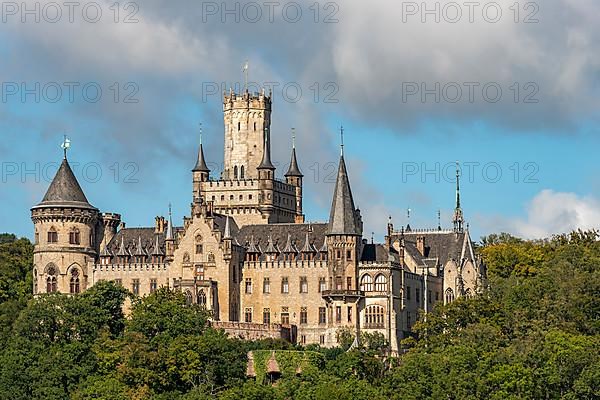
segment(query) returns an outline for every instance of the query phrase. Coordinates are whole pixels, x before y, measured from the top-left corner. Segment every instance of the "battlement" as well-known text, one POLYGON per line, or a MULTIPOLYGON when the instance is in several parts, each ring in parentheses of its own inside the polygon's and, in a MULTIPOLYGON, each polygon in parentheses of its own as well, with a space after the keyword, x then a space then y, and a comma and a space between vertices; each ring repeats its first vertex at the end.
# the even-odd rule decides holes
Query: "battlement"
POLYGON ((403 234, 407 235, 416 234, 446 234, 453 233, 455 232, 451 229, 440 229, 442 230, 435 228, 428 229, 430 228, 427 228, 423 229, 412 229, 409 231, 393 231, 392 234, 394 236, 398 235, 399 236, 403 234))
POLYGON ((327 260, 325 259, 302 260, 298 259, 293 261, 278 260, 272 261, 263 260, 257 261, 244 261, 243 268, 248 269, 258 269, 262 270, 271 269, 299 268, 327 268, 327 260))
POLYGON ((225 93, 223 95, 223 99, 224 111, 236 109, 258 109, 271 110, 272 102, 272 92, 266 95, 264 90, 261 92, 250 92, 246 89, 243 93, 239 94, 235 93, 231 89, 229 94, 225 93))

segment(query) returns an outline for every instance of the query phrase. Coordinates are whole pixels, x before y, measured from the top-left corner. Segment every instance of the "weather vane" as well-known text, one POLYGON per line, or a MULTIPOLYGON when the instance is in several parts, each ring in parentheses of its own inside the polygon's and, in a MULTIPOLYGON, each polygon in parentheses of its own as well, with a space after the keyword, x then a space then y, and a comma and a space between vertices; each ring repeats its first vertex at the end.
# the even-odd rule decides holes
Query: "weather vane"
POLYGON ((67 159, 67 150, 70 148, 71 144, 70 138, 69 140, 66 134, 64 136, 63 142, 61 145, 62 150, 63 148, 64 155, 64 159, 67 159))

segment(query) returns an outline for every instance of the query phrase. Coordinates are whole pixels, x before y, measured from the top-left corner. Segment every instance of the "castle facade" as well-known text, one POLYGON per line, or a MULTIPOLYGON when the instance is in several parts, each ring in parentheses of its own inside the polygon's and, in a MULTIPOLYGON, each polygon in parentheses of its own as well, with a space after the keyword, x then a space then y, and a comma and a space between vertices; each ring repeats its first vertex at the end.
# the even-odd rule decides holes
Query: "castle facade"
POLYGON ((211 176, 201 144, 192 174, 192 191, 190 212, 178 226, 174 225, 171 217, 156 217, 154 227, 126 228, 119 214, 101 212, 89 203, 70 167, 66 155, 43 200, 31 210, 35 233, 33 276, 34 294, 57 292, 77 294, 103 280, 111 280, 126 287, 135 295, 144 296, 163 286, 182 291, 189 303, 197 303, 211 311, 213 324, 237 335, 249 338, 284 337, 303 344, 337 345, 337 333, 340 328, 350 329, 358 338, 362 332, 380 332, 389 340, 392 352, 398 350, 400 340, 409 335, 420 311, 429 311, 437 304, 478 293, 484 286, 485 268, 475 255, 460 205, 457 171, 457 197, 452 229, 414 230, 408 226, 398 231, 389 222, 384 243, 370 243, 364 239, 362 216, 355 205, 343 152, 340 157, 329 220, 322 223, 306 223, 302 208, 303 178, 294 147, 284 180, 277 179, 270 151, 271 95, 241 93, 224 94, 224 169, 218 180, 211 176))

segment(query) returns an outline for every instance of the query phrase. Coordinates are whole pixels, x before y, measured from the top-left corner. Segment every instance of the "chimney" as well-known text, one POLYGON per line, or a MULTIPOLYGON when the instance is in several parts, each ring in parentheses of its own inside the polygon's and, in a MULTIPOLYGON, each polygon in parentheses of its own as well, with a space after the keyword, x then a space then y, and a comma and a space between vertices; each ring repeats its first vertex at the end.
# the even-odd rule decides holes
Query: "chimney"
POLYGON ((416 245, 417 249, 421 255, 421 256, 425 256, 425 237, 423 236, 417 236, 416 241, 416 245))
POLYGON ((158 234, 163 234, 165 231, 165 217, 161 216, 157 216, 156 218, 155 216, 155 233, 158 234))

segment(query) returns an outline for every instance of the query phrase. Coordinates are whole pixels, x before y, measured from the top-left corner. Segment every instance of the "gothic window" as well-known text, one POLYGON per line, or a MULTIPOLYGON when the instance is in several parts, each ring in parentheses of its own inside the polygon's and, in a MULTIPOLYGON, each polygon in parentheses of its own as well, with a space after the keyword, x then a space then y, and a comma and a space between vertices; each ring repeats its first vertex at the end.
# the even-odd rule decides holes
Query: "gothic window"
POLYGON ((53 293, 57 292, 57 273, 56 269, 52 266, 48 268, 47 273, 47 293, 53 293))
POLYGON ((372 291, 373 287, 373 282, 372 278, 369 274, 365 274, 361 279, 360 286, 361 291, 369 292, 372 291))
POLYGON ((225 196, 223 195, 222 194, 220 198, 222 202, 223 201, 225 200, 225 196))
POLYGON ((384 328, 385 314, 384 307, 376 305, 372 306, 368 306, 365 311, 365 328, 369 329, 373 329, 373 328, 377 329, 384 328))
POLYGON ((445 293, 445 300, 446 304, 448 304, 454 301, 454 293, 452 289, 450 288, 448 288, 445 293))
POLYGON ((72 245, 79 245, 80 243, 80 234, 79 230, 75 228, 69 232, 69 243, 72 245))
POLYGON ((208 264, 209 263, 214 264, 215 262, 215 257, 213 253, 209 253, 207 257, 208 264))
POLYGON ((252 282, 251 278, 246 278, 245 283, 245 293, 247 294, 251 294, 252 292, 252 282))
POLYGON ((254 131, 256 131, 257 125, 255 121, 253 124, 254 131))
POLYGON ((376 276, 375 281, 375 291, 379 292, 383 292, 387 291, 387 279, 384 274, 380 274, 376 276))
POLYGON ((283 277, 282 279, 281 288, 281 293, 285 294, 289 293, 289 281, 287 277, 283 277))
POLYGON ((326 308, 324 307, 319 307, 319 324, 325 324, 326 322, 326 308))
POLYGON ((300 293, 308 293, 308 282, 307 277, 301 277, 300 280, 300 293))
POLYGON ((252 321, 252 308, 245 308, 245 322, 247 323, 251 323, 252 321))
POLYGON ((75 268, 71 270, 70 287, 70 293, 74 294, 79 293, 80 293, 80 285, 79 270, 75 268))
POLYGON ((201 290, 197 293, 197 304, 201 306, 202 308, 206 308, 207 300, 206 294, 205 293, 203 289, 199 289, 201 290))
POLYGON ((196 243, 195 250, 196 254, 201 254, 203 253, 203 249, 202 240, 203 239, 201 235, 197 235, 195 238, 195 245, 196 243))
POLYGON ((347 261, 351 261, 352 259, 352 252, 351 250, 347 250, 347 254, 346 255, 347 261))
POLYGON ((268 294, 270 293, 270 278, 264 278, 263 283, 263 293, 268 294))
POLYGON ((264 310, 263 308, 263 324, 270 324, 270 310, 269 308, 265 308, 264 310))
POLYGON ((192 295, 190 291, 188 289, 185 293, 186 305, 189 306, 192 304, 192 295))
POLYGON ((238 122, 238 131, 242 130, 241 129, 241 122, 238 122))
POLYGON ((287 307, 282 307, 281 318, 281 324, 284 325, 289 325, 289 308, 287 307))
POLYGON ((319 293, 326 291, 326 279, 324 277, 320 277, 319 280, 319 293))
POLYGON ((48 232, 48 236, 47 238, 48 243, 57 243, 58 241, 58 234, 55 228, 53 227, 52 226, 48 232))
POLYGON ((465 295, 466 298, 469 299, 473 298, 473 294, 470 288, 466 290, 465 295))
POLYGON ((347 277, 347 290, 351 290, 352 288, 352 277, 347 277))
POLYGON ((245 170, 244 166, 241 166, 240 169, 240 178, 243 179, 245 178, 245 170))
POLYGON ((134 279, 132 282, 132 291, 134 295, 139 295, 140 283, 139 279, 134 279))
POLYGON ((336 322, 339 323, 341 322, 342 318, 342 310, 341 306, 336 306, 336 322))
POLYGON ((237 179, 238 177, 238 167, 236 166, 234 166, 234 179, 237 179))
POLYGON ((307 307, 301 307, 300 316, 300 324, 307 324, 307 307))
POLYGON ((190 255, 186 252, 185 254, 184 252, 183 259, 183 263, 186 264, 190 263, 190 255))
POLYGON ((352 306, 348 306, 347 309, 348 324, 349 323, 353 322, 352 321, 352 306))
POLYGON ((157 279, 151 279, 150 282, 150 293, 155 293, 157 290, 157 279))

